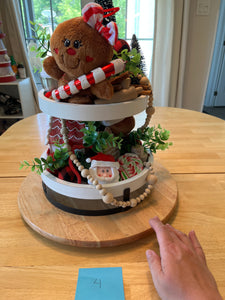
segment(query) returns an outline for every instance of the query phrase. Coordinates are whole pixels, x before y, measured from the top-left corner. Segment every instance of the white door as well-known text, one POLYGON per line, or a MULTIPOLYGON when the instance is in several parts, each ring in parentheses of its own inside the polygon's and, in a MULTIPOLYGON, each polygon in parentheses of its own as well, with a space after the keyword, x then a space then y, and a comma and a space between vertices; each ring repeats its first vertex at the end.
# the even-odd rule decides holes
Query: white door
POLYGON ((204 105, 212 107, 219 106, 225 106, 225 1, 221 1, 220 10, 220 14, 217 28, 217 32, 211 68, 209 77, 208 82, 204 105))
POLYGON ((220 65, 221 67, 219 71, 218 78, 217 87, 216 85, 214 93, 215 97, 214 102, 214 106, 225 106, 225 42, 224 40, 224 44, 223 51, 221 61, 220 60, 221 65, 220 65))

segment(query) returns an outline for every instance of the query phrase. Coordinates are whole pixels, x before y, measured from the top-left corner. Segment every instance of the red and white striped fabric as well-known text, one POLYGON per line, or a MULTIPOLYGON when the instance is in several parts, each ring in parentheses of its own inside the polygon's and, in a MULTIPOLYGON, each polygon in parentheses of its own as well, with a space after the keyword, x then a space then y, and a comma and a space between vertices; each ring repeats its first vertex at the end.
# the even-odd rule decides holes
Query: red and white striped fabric
POLYGON ((117 42, 118 38, 118 30, 117 26, 115 22, 110 22, 105 27, 102 23, 104 16, 104 11, 102 7, 99 4, 95 3, 89 3, 82 8, 82 13, 84 21, 90 26, 95 29, 113 46, 117 42))
POLYGON ((45 94, 45 97, 50 98, 51 96, 54 100, 59 101, 63 99, 65 99, 72 95, 79 93, 80 90, 84 90, 90 87, 90 86, 98 83, 113 75, 117 74, 123 71, 125 66, 125 62, 121 59, 117 59, 112 61, 107 65, 101 68, 99 67, 95 69, 86 75, 83 75, 63 86, 60 86, 59 88, 45 94))

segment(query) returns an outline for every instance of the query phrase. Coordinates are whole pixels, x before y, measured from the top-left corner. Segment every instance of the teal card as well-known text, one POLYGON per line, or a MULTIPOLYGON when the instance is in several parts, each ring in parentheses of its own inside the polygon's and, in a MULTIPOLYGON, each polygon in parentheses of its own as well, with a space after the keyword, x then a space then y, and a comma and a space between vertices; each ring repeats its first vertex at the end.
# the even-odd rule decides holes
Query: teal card
POLYGON ((76 291, 75 300, 125 300, 122 273, 122 267, 116 267, 114 268, 83 268, 79 269, 79 271, 76 291))

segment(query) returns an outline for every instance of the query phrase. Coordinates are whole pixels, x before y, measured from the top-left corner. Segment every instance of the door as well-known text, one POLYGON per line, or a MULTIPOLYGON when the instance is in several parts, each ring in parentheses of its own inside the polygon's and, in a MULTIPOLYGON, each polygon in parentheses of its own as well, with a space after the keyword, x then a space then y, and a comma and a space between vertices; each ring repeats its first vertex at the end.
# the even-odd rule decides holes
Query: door
POLYGON ((218 82, 215 87, 214 96, 215 97, 214 102, 214 106, 225 106, 225 39, 224 41, 223 50, 221 59, 220 64, 221 67, 218 74, 218 82))
POLYGON ((208 83, 205 99, 204 106, 211 106, 216 107, 221 106, 225 106, 225 1, 221 1, 219 20, 218 22, 216 39, 215 44, 212 62, 208 83))

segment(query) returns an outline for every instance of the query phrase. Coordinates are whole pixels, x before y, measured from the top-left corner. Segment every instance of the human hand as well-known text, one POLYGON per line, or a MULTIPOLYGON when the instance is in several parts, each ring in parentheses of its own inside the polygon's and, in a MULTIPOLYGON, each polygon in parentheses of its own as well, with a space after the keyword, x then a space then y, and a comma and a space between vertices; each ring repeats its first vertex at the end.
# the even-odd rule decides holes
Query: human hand
POLYGON ((208 300, 220 300, 222 299, 217 288, 216 282, 213 276, 207 266, 205 256, 202 248, 196 236, 194 231, 192 231, 187 235, 175 229, 170 224, 163 225, 157 216, 149 221, 156 234, 159 245, 160 257, 152 250, 147 250, 146 254, 155 287, 162 300, 208 300))

